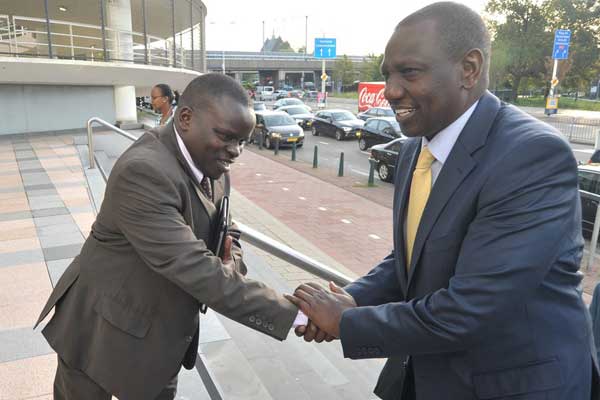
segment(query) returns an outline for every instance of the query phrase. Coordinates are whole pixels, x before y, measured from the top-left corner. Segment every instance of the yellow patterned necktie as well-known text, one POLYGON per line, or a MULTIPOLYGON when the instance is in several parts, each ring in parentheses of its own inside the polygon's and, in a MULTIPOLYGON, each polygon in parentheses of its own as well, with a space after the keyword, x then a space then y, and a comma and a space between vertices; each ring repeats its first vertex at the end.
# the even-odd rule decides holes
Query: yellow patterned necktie
POLYGON ((427 147, 423 147, 419 155, 416 166, 414 171, 410 189, 410 194, 408 206, 406 237, 407 263, 407 271, 410 267, 412 253, 416 236, 420 221, 422 215, 430 193, 432 184, 431 164, 436 160, 427 147))

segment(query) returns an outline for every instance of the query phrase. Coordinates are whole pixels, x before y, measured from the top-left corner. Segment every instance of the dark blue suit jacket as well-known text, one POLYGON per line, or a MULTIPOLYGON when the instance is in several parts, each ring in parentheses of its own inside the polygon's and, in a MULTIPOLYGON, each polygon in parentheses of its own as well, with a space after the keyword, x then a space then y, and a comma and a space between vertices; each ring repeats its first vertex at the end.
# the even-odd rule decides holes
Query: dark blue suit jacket
POLYGON ((394 210, 394 251, 368 274, 346 287, 360 307, 344 312, 341 323, 341 341, 345 356, 351 358, 389 358, 374 392, 384 399, 406 399, 414 396, 402 395, 406 374, 414 375, 414 389, 418 400, 521 399, 568 400, 589 399, 598 379, 597 365, 589 315, 577 289, 582 277, 579 268, 583 246, 576 163, 569 145, 554 129, 511 106, 504 104, 488 92, 481 99, 454 146, 433 187, 418 229, 410 268, 407 274, 403 227, 412 174, 420 149, 420 139, 408 139, 400 152, 396 170, 394 210))

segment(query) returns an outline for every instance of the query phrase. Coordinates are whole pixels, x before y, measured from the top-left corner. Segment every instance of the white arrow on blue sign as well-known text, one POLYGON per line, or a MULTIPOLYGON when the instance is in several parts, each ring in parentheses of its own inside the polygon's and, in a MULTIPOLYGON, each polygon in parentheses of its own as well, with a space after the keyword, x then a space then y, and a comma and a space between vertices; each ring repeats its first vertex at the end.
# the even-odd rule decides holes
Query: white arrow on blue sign
POLYGON ((336 58, 336 38, 315 38, 314 51, 314 57, 320 59, 327 59, 336 58))
POLYGON ((556 60, 563 59, 568 59, 568 52, 570 43, 571 31, 569 30, 557 30, 555 34, 554 44, 553 49, 552 58, 556 60))

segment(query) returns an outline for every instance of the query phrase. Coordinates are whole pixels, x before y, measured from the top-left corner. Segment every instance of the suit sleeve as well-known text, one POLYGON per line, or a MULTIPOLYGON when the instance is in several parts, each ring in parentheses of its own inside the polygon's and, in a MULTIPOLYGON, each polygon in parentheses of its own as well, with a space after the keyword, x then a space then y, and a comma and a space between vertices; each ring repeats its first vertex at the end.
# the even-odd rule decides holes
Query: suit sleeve
POLYGON ((411 301, 357 308, 344 312, 341 323, 341 340, 346 357, 356 358, 370 357, 356 350, 363 346, 377 348, 379 358, 400 355, 447 352, 468 349, 495 327, 510 319, 511 311, 527 300, 539 286, 560 255, 569 259, 575 269, 578 264, 580 237, 579 200, 576 162, 568 145, 561 139, 552 135, 539 135, 521 143, 493 168, 493 172, 481 188, 475 217, 467 231, 455 267, 455 275, 450 279, 448 287, 411 301))
POLYGON ((358 306, 371 306, 400 301, 402 298, 401 289, 399 285, 396 270, 394 253, 391 253, 366 275, 347 285, 344 289, 352 295, 358 306))
POLYGON ((141 258, 150 268, 178 286, 200 302, 206 304, 221 314, 250 327, 281 340, 286 338, 298 309, 290 302, 276 292, 260 282, 246 278, 236 269, 224 264, 209 250, 204 242, 196 237, 184 220, 180 210, 181 201, 179 193, 172 180, 168 179, 163 172, 152 166, 149 162, 138 160, 132 162, 116 177, 115 190, 118 196, 115 200, 118 216, 118 226, 141 258))

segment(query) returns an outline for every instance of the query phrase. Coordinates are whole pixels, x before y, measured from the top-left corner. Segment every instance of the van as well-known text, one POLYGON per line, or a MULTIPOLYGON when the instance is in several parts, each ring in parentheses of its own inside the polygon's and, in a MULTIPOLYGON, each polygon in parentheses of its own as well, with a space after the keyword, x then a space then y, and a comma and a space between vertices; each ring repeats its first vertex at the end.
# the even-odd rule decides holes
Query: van
POLYGON ((264 101, 267 100, 274 100, 274 93, 275 91, 273 86, 264 86, 260 87, 261 86, 257 87, 257 94, 258 100, 264 101))

